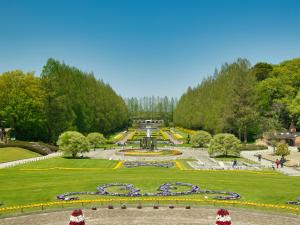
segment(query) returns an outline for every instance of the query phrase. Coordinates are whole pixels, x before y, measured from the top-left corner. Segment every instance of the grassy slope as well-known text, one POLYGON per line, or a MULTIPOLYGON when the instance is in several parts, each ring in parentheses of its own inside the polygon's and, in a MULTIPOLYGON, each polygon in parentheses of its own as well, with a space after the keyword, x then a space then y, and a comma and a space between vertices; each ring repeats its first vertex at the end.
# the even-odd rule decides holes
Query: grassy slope
POLYGON ((12 161, 23 159, 37 157, 42 155, 39 154, 25 149, 14 147, 7 147, 3 148, 0 148, 0 163, 12 161))
MULTIPOLYGON (((55 196, 58 194, 71 191, 95 191, 96 185, 113 182, 118 182, 131 183, 145 192, 155 192, 159 185, 166 182, 189 182, 198 185, 204 189, 210 189, 232 191, 240 193, 242 197, 241 201, 252 201, 260 203, 274 203, 283 204, 289 200, 295 200, 299 194, 300 178, 296 177, 290 177, 275 173, 258 173, 233 171, 180 171, 174 168, 169 169, 161 168, 153 168, 149 167, 112 169, 116 164, 116 161, 85 159, 72 159, 56 158, 7 169, 0 169, 0 201, 5 204, 3 206, 51 201, 55 200, 55 196), (78 168, 96 168, 88 170, 64 170, 60 169, 38 170, 23 170, 33 168, 55 168, 53 167, 78 168)), ((187 197, 199 198, 203 198, 203 195, 192 195, 187 197)))

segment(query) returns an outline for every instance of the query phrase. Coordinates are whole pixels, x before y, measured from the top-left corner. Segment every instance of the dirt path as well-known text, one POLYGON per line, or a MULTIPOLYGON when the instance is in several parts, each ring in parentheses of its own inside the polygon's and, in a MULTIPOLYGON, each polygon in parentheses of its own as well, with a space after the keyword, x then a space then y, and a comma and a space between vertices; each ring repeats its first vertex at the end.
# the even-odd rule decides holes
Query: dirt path
MULTIPOLYGON (((138 209, 134 208, 122 209, 116 209, 110 210, 105 208, 99 209, 96 211, 88 210, 84 210, 87 225, 114 225, 118 224, 127 225, 162 225, 211 225, 215 224, 215 215, 218 208, 195 208, 188 210, 181 208, 170 209, 166 207, 162 207, 158 209, 154 209, 149 207, 149 208, 138 209)), ((242 210, 243 209, 230 209, 230 213, 233 225, 266 225, 270 224, 275 225, 280 225, 284 224, 289 225, 300 225, 300 216, 275 214, 263 212, 242 210)), ((0 225, 67 225, 69 221, 69 217, 70 211, 62 211, 60 212, 56 212, 22 216, 2 219, 0 219, 0 225)))

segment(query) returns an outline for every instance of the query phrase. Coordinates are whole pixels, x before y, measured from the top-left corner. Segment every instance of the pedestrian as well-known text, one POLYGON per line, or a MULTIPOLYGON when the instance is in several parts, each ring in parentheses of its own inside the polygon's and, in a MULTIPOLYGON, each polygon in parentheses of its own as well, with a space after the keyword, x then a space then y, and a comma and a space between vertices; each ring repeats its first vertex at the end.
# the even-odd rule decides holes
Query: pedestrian
POLYGON ((75 209, 71 214, 70 218, 70 222, 69 225, 85 225, 85 221, 83 213, 81 209, 75 209))
POLYGON ((232 165, 232 166, 234 169, 237 165, 237 161, 238 160, 234 159, 232 165))
POLYGON ((280 162, 281 168, 283 168, 285 161, 285 160, 283 156, 280 160, 280 162))
POLYGON ((280 162, 279 159, 276 159, 275 163, 276 165, 277 170, 279 167, 280 162))
POLYGON ((261 154, 258 154, 258 160, 260 163, 262 156, 261 154))
POLYGON ((273 161, 272 164, 273 165, 271 165, 273 170, 275 170, 275 166, 273 161))

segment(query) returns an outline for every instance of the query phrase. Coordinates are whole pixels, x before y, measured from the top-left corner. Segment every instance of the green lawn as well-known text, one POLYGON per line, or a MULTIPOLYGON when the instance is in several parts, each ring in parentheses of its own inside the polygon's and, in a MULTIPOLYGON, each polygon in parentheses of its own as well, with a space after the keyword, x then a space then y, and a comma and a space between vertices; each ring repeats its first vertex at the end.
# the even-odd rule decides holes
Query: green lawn
MULTIPOLYGON (((168 182, 174 182, 178 181, 191 183, 197 185, 202 189, 233 191, 242 195, 241 201, 250 201, 259 203, 282 204, 290 200, 295 200, 300 194, 300 177, 290 177, 274 172, 222 171, 208 171, 180 170, 173 168, 161 168, 149 167, 127 168, 113 169, 117 163, 116 161, 89 159, 76 159, 54 158, 7 169, 0 169, 0 202, 3 203, 2 207, 14 205, 37 203, 42 202, 55 201, 56 195, 67 192, 80 191, 96 191, 96 187, 101 184, 116 182, 125 183, 131 183, 144 192, 150 192, 155 193, 158 187, 162 184, 168 182)), ((195 195, 183 196, 183 198, 199 198, 203 199, 203 195, 195 195)), ((92 199, 96 196, 86 196, 84 198, 92 199)), ((186 164, 186 162, 180 161, 180 163, 186 164)))
POLYGON ((12 161, 23 159, 31 158, 41 156, 40 154, 24 149, 16 147, 3 147, 5 148, 0 148, 0 163, 12 161))

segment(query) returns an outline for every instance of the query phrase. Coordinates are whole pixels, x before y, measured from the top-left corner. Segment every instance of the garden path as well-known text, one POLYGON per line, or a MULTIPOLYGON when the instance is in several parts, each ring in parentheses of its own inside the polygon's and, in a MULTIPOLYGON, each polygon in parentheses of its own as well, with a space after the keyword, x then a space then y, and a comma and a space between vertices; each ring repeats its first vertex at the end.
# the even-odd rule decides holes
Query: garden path
MULTIPOLYGON (((262 154, 261 155, 273 152, 273 148, 271 147, 270 147, 266 150, 248 151, 243 151, 241 152, 241 156, 248 159, 256 162, 260 164, 265 167, 270 168, 272 167, 272 161, 262 158, 260 162, 259 163, 257 155, 260 154, 262 154)), ((292 167, 287 167, 285 166, 282 168, 275 169, 278 171, 284 174, 291 176, 300 176, 300 171, 292 167)))
MULTIPOLYGON (((162 224, 167 225, 208 225, 215 224, 217 208, 209 207, 201 207, 189 209, 179 208, 170 209, 166 207, 160 207, 159 209, 155 209, 148 207, 141 209, 132 208, 122 209, 107 209, 102 208, 95 211, 89 210, 84 210, 87 225, 136 225, 158 225, 162 224)), ((279 225, 285 224, 292 225, 300 225, 300 217, 298 216, 287 214, 277 214, 268 212, 240 209, 229 209, 231 220, 234 225, 268 225, 266 224, 279 225)), ((64 211, 36 214, 0 219, 0 223, 3 225, 53 225, 64 225, 69 223, 70 210, 68 211, 64 211)))
POLYGON ((127 132, 126 134, 123 138, 122 140, 121 138, 121 140, 117 142, 117 144, 124 145, 126 144, 124 143, 126 143, 128 139, 131 135, 133 132, 131 131, 127 132))
POLYGON ((171 132, 165 132, 165 133, 168 137, 171 142, 176 145, 179 144, 183 144, 183 141, 180 141, 174 138, 170 133, 171 132))

